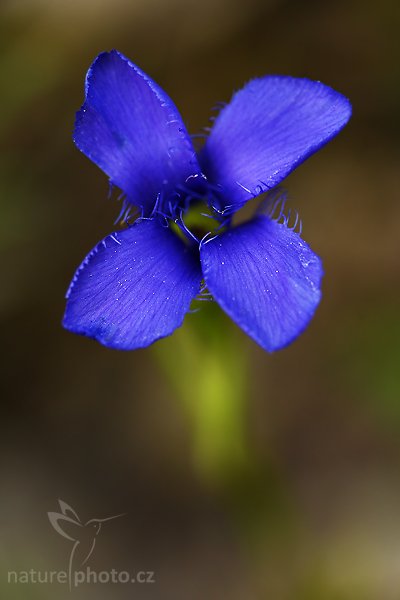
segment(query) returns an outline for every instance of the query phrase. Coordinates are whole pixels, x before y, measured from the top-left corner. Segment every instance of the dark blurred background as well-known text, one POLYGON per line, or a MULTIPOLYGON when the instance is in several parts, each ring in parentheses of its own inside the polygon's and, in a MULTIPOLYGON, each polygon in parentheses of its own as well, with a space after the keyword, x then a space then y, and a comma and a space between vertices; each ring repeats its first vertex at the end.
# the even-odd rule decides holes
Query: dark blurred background
POLYGON ((66 569, 72 544, 52 530, 46 512, 58 510, 58 497, 69 503, 85 520, 124 512, 128 515, 105 526, 89 564, 94 570, 155 570, 155 585, 84 585, 71 594, 84 599, 248 600, 396 600, 400 598, 400 318, 399 306, 400 12, 398 0, 306 0, 2 0, 0 6, 0 206, 2 375, 0 482, 0 597, 60 600, 71 596, 65 585, 7 585, 7 571, 66 569), (173 98, 193 134, 209 123, 210 109, 252 77, 275 72, 319 79, 347 95, 353 103, 353 120, 340 136, 291 175, 285 183, 303 221, 303 236, 325 261, 324 299, 309 329, 292 346, 271 356, 262 351, 211 305, 186 318, 184 327, 152 348, 131 353, 111 351, 61 329, 65 290, 75 269, 89 249, 112 229, 120 207, 108 194, 107 178, 74 147, 71 137, 74 114, 82 102, 85 71, 98 52, 117 47, 152 76, 173 98))

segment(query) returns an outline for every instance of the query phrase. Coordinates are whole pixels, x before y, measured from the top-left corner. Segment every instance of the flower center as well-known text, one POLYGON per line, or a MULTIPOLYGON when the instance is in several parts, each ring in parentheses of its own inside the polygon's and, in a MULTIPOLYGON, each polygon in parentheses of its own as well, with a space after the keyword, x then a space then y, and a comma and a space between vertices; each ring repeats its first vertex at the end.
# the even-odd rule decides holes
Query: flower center
POLYGON ((210 234, 215 235, 222 232, 221 223, 215 219, 207 205, 202 202, 197 202, 190 205, 189 209, 185 212, 181 213, 180 217, 170 222, 172 229, 176 232, 179 237, 189 244, 193 243, 197 243, 201 241, 205 235, 210 234))

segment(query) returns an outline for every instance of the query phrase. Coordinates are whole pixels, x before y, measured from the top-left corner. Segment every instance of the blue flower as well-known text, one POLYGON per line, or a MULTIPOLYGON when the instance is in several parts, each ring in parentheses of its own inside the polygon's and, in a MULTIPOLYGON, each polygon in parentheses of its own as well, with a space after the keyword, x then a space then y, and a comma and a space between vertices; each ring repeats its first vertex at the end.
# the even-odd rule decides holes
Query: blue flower
POLYGON ((193 299, 206 287, 219 305, 242 329, 267 351, 279 350, 296 338, 307 326, 320 300, 323 270, 320 259, 292 228, 267 214, 257 213, 251 220, 236 227, 231 226, 231 216, 249 200, 275 187, 295 168, 337 134, 351 117, 351 105, 345 97, 319 82, 283 76, 268 76, 250 81, 220 112, 201 152, 197 155, 179 112, 167 94, 147 75, 116 50, 99 55, 88 71, 85 88, 85 102, 77 115, 74 140, 79 149, 107 174, 112 184, 121 189, 128 204, 139 207, 142 216, 132 225, 105 238, 90 252, 76 272, 67 294, 67 304, 63 325, 73 332, 94 338, 107 347, 128 350, 144 347, 170 334, 181 325, 193 299), (194 235, 187 232, 180 217, 190 203, 204 197, 225 229, 197 244, 194 235), (176 232, 175 221, 189 234, 186 243, 176 232))

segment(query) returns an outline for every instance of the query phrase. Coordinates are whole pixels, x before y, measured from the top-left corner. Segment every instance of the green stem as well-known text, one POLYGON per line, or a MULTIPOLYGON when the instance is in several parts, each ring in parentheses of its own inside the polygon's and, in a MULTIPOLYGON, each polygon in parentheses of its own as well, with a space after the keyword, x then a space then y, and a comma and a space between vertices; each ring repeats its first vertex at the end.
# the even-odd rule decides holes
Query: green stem
POLYGON ((243 339, 232 323, 228 321, 224 315, 217 313, 214 307, 209 305, 203 310, 187 318, 184 326, 176 332, 173 337, 154 346, 156 355, 190 421, 193 433, 193 452, 195 464, 200 474, 208 479, 221 481, 231 477, 236 472, 245 468, 249 460, 246 408, 249 393, 248 386, 248 355, 243 350, 243 339))

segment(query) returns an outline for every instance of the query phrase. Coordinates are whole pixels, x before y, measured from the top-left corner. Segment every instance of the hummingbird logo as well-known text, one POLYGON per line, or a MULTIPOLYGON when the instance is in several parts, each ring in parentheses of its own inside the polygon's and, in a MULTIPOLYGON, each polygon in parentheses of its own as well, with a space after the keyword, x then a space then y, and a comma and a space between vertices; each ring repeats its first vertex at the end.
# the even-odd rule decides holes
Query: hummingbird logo
POLYGON ((72 573, 77 569, 85 565, 94 551, 96 542, 104 523, 124 516, 124 514, 120 514, 101 519, 95 518, 89 520, 85 522, 82 522, 75 510, 64 501, 58 500, 61 512, 47 512, 50 523, 59 534, 73 543, 69 561, 69 583, 71 589, 72 573))

